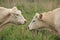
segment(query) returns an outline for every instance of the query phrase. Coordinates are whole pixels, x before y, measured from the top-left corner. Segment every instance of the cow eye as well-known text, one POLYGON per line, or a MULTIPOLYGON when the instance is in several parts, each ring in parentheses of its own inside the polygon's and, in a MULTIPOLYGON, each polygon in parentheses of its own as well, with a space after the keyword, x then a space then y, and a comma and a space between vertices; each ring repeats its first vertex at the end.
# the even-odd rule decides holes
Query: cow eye
POLYGON ((35 22, 35 20, 32 21, 35 22))
POLYGON ((16 14, 16 16, 19 16, 19 14, 16 14))

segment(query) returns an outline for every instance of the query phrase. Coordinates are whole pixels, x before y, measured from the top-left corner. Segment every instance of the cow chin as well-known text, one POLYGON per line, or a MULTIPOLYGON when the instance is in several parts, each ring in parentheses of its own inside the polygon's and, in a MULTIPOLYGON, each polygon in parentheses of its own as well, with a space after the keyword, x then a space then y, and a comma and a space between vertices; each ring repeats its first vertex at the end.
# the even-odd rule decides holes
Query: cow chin
POLYGON ((21 23, 16 22, 12 22, 12 24, 19 25, 21 25, 21 23))
POLYGON ((24 23, 25 25, 24 21, 23 23, 19 23, 23 25, 24 23))
POLYGON ((22 25, 26 23, 25 21, 12 21, 9 23, 11 23, 18 25, 22 25))
POLYGON ((28 26, 28 30, 30 31, 34 31, 38 29, 33 28, 29 28, 28 26))

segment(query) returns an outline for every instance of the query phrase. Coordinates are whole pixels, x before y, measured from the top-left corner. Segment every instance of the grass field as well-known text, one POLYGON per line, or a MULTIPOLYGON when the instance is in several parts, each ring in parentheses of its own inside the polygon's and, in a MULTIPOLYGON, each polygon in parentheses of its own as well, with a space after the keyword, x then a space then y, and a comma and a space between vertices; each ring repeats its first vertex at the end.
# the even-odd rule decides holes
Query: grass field
MULTIPOLYGON (((43 12, 52 10, 56 8, 56 7, 53 6, 51 9, 51 6, 48 6, 48 9, 47 6, 42 6, 44 7, 40 6, 39 7, 35 6, 32 2, 30 5, 31 6, 29 6, 25 5, 27 6, 22 5, 18 6, 17 4, 17 8, 22 11, 22 15, 27 19, 27 23, 23 25, 17 25, 9 24, 5 25, 4 29, 0 32, 0 40, 60 40, 60 38, 59 38, 51 33, 52 32, 46 31, 44 31, 44 30, 40 32, 39 31, 37 36, 36 32, 32 32, 26 29, 31 21, 36 12, 42 13, 43 12), (50 7, 50 8, 49 9, 49 7, 50 7)), ((45 3, 48 5, 50 4, 45 3)))
MULTIPOLYGON (((28 10, 25 9, 23 6, 17 6, 19 10, 21 10, 22 11, 22 14, 27 19, 27 23, 23 25, 13 25, 13 24, 8 24, 8 25, 5 25, 5 27, 2 32, 0 32, 0 40, 57 40, 57 39, 59 40, 58 37, 56 38, 56 36, 49 32, 47 33, 43 31, 38 33, 38 35, 36 34, 36 32, 34 33, 28 30, 25 29, 28 27, 28 25, 32 19, 35 14, 38 11, 32 7, 31 10, 28 11, 28 10), (43 34, 44 33, 44 34, 43 34), (42 35, 43 34, 43 35, 42 35)), ((40 12, 40 13, 44 11, 48 11, 48 10, 45 10, 43 8, 40 8, 40 10, 38 12, 40 12)))

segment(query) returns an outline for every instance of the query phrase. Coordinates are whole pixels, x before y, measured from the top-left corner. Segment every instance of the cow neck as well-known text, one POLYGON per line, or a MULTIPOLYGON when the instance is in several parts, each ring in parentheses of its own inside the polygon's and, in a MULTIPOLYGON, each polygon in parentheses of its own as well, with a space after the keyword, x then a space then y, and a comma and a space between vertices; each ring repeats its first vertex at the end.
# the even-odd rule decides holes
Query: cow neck
POLYGON ((58 34, 58 32, 55 28, 55 27, 51 25, 47 22, 43 20, 40 20, 49 26, 48 28, 52 30, 51 32, 56 33, 54 34, 58 34))
POLYGON ((10 18, 10 12, 8 15, 3 18, 3 21, 0 25, 3 24, 7 19, 8 21, 9 16, 10 18))

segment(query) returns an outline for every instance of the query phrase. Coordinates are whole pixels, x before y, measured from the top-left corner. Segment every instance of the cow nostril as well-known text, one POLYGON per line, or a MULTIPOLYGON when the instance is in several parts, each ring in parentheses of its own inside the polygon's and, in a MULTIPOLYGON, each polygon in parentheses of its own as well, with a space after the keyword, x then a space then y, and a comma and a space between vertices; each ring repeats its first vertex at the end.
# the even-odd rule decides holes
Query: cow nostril
POLYGON ((23 22, 26 23, 26 21, 23 22))

